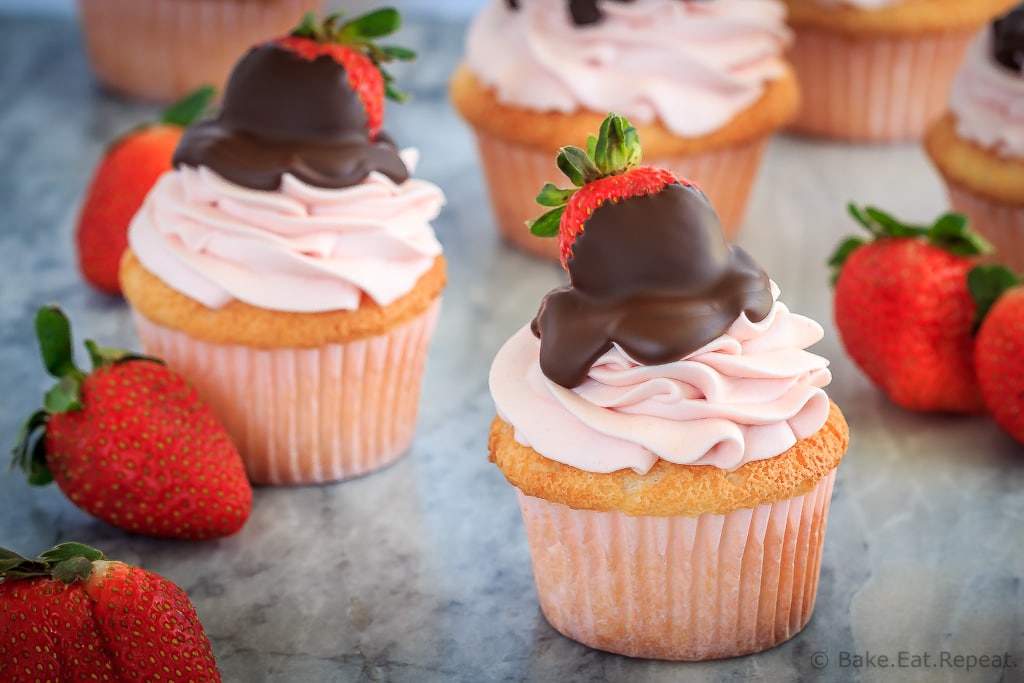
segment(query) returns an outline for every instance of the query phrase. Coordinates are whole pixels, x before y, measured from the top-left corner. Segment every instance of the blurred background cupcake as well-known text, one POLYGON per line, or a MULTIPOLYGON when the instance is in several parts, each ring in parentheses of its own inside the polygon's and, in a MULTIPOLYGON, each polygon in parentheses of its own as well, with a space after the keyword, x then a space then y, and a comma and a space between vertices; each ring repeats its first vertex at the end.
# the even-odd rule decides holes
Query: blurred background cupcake
POLYGON ((850 141, 881 142, 917 139, 943 109, 953 76, 971 39, 978 29, 1010 5, 1013 0, 785 0, 797 39, 789 56, 796 70, 805 98, 793 130, 811 135, 850 141))
POLYGON ((953 210, 968 215, 973 229, 986 236, 997 248, 992 260, 1003 262, 1017 272, 1024 272, 1024 7, 1023 3, 977 35, 954 82, 947 112, 929 128, 925 141, 926 150, 945 180, 953 210))
POLYGON ((124 95, 161 102, 171 102, 202 85, 211 84, 221 93, 229 72, 239 57, 257 41, 285 33, 296 25, 306 11, 321 9, 324 0, 78 0, 80 23, 87 54, 96 77, 102 84, 124 95))
POLYGON ((531 252, 557 258, 557 244, 531 237, 524 221, 536 217, 536 192, 546 183, 560 177, 553 160, 561 144, 582 145, 610 110, 627 117, 637 126, 645 143, 645 162, 666 167, 697 182, 715 203, 729 237, 737 233, 768 137, 791 121, 800 101, 794 77, 782 54, 790 38, 784 23, 785 8, 777 0, 720 0, 714 3, 671 0, 639 0, 630 4, 610 1, 491 0, 469 27, 465 57, 452 78, 450 92, 455 107, 475 132, 498 226, 508 241, 531 252))

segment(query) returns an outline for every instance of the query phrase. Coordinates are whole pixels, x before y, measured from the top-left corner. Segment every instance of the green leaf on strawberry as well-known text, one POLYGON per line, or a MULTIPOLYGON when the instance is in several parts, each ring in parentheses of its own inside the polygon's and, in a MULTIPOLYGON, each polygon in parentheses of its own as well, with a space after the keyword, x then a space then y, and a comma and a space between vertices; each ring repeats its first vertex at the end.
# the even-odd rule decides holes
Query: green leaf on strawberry
POLYGON ((532 234, 542 237, 552 237, 558 235, 558 226, 566 205, 579 188, 603 178, 623 174, 639 166, 642 156, 638 132, 625 118, 615 114, 609 114, 602 123, 598 136, 589 135, 585 150, 571 145, 561 148, 556 160, 557 166, 572 183, 574 188, 562 189, 550 183, 546 184, 536 198, 540 205, 554 208, 535 220, 526 222, 532 234))
POLYGON ((902 222, 890 214, 875 207, 859 207, 852 202, 847 205, 848 214, 872 235, 872 240, 851 237, 844 240, 830 258, 828 264, 832 270, 831 283, 835 285, 843 266, 851 254, 859 248, 875 240, 886 239, 921 239, 954 255, 970 257, 991 253, 993 246, 980 235, 970 230, 967 217, 961 214, 951 213, 944 214, 930 225, 919 225, 902 222))
POLYGON ((973 268, 968 272, 967 279, 968 288, 977 305, 977 312, 974 325, 975 333, 994 304, 1004 293, 1021 283, 1022 279, 1004 266, 996 264, 981 264, 973 268))
POLYGON ((216 93, 216 89, 209 85, 204 85, 188 94, 182 99, 165 110, 159 122, 184 128, 189 126, 209 111, 212 102, 216 93))

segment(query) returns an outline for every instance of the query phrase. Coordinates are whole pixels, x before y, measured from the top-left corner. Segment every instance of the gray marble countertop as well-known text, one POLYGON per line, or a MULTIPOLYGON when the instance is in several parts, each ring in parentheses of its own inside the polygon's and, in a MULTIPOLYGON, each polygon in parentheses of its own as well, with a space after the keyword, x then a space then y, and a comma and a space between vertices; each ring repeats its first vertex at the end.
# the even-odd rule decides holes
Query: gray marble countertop
MULTIPOLYGON (((446 189, 449 204, 435 225, 450 260, 450 283, 426 373, 417 438, 409 455, 385 471, 337 485, 256 489, 252 517, 239 535, 215 542, 181 543, 127 535, 77 511, 55 487, 32 490, 17 473, 0 473, 0 544, 32 555, 60 541, 79 540, 165 575, 186 589, 197 606, 226 681, 649 681, 1024 681, 1024 450, 984 417, 956 418, 911 414, 891 405, 845 357, 833 328, 825 259, 840 238, 855 229, 843 212, 847 199, 878 204, 912 220, 929 220, 945 208, 939 180, 917 146, 849 147, 781 137, 773 141, 739 240, 776 279, 790 308, 823 322, 828 334, 815 350, 831 359, 834 379, 829 392, 849 417, 853 443, 839 471, 828 528, 815 616, 801 635, 774 650, 734 660, 689 664, 634 660, 590 650, 559 635, 546 622, 538 608, 520 513, 511 487, 487 460, 486 437, 493 410, 486 384, 488 366, 499 345, 534 313, 542 294, 563 281, 559 267, 515 252, 496 238, 469 133, 447 105, 445 81, 460 53, 463 25, 411 22, 401 37, 422 59, 399 72, 400 84, 416 96, 410 105, 389 107, 389 128, 398 140, 422 149, 421 175, 446 189), (1017 667, 956 666, 955 656, 1011 655, 1017 667), (915 667, 912 656, 925 654, 942 668, 915 667)), ((12 446, 22 418, 38 406, 48 381, 37 358, 31 323, 37 306, 56 300, 71 314, 79 340, 90 336, 115 347, 138 344, 126 306, 83 285, 74 266, 72 227, 85 183, 106 141, 153 115, 155 107, 123 101, 100 91, 90 77, 75 26, 71 21, 0 18, 0 442, 12 446)))

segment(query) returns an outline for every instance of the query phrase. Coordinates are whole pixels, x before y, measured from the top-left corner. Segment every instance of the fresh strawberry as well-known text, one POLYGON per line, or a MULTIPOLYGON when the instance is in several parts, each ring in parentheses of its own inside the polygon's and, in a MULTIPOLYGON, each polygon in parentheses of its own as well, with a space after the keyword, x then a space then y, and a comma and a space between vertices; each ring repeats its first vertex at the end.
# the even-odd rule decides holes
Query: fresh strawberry
POLYGON ((392 86, 392 78, 380 65, 395 60, 407 61, 416 58, 413 51, 393 46, 377 46, 372 40, 392 34, 401 27, 401 19, 397 9, 383 8, 342 23, 343 12, 329 14, 320 22, 314 12, 307 13, 300 24, 291 34, 272 41, 305 59, 313 60, 326 55, 345 68, 349 86, 358 96, 366 112, 370 140, 376 140, 383 124, 384 96, 400 102, 407 97, 392 86))
POLYGON ((93 362, 93 371, 87 375, 73 363, 69 321, 57 307, 42 307, 36 317, 36 327, 45 368, 60 381, 45 395, 45 408, 33 414, 23 427, 13 453, 14 461, 28 473, 30 483, 41 485, 54 481, 77 507, 119 528, 146 535, 190 539, 204 539, 231 535, 241 528, 251 511, 252 493, 238 452, 214 414, 185 379, 156 360, 113 349, 100 348, 90 340, 85 343, 93 362))
POLYGON ((558 236, 562 265, 567 268, 567 261, 572 255, 572 247, 591 213, 607 200, 616 201, 632 197, 657 193, 667 185, 678 182, 689 186, 691 182, 677 178, 670 170, 639 166, 642 154, 637 130, 624 118, 610 113, 603 122, 598 136, 589 136, 586 150, 572 146, 562 147, 557 158, 557 166, 572 182, 575 188, 561 189, 550 183, 546 184, 537 197, 537 202, 543 206, 556 207, 529 223, 532 234, 543 237, 558 236))
POLYGON ((163 113, 159 123, 139 127, 116 140, 107 150, 96 169, 85 195, 76 230, 76 239, 79 268, 85 280, 97 289, 112 294, 121 294, 118 276, 120 259, 127 246, 127 233, 130 222, 141 206, 145 197, 158 178, 171 168, 172 156, 185 127, 205 111, 214 93, 212 88, 207 87, 196 91, 163 113))
POLYGON ((981 265, 971 270, 968 276, 969 288, 978 305, 977 330, 973 355, 980 390, 986 407, 999 426, 1019 442, 1024 443, 1024 280, 1001 265, 981 265))
POLYGON ((873 207, 862 210, 851 204, 849 213, 874 236, 872 241, 851 237, 843 242, 829 263, 835 270, 834 316, 843 345, 854 362, 894 403, 910 410, 973 413, 985 410, 973 371, 971 330, 976 308, 967 287, 967 273, 975 263, 974 257, 992 248, 982 238, 967 229, 967 218, 957 214, 946 214, 930 226, 910 226, 873 207))
POLYGON ((63 543, 31 560, 0 547, 0 681, 167 681, 216 682, 221 680, 207 635, 188 596, 176 584, 152 572, 116 561, 108 561, 100 551, 78 543, 63 543))

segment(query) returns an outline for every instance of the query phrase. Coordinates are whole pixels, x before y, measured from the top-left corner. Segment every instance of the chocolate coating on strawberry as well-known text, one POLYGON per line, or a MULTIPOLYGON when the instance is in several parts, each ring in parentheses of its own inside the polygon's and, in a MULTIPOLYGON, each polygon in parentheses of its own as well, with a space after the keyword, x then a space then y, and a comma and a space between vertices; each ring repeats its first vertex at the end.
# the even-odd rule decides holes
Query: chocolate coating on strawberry
POLYGON ((289 173, 309 184, 328 189, 357 185, 375 170, 401 184, 409 175, 393 141, 383 133, 371 142, 367 130, 367 116, 358 95, 348 86, 345 69, 326 55, 309 61, 282 47, 270 44, 251 49, 232 71, 220 114, 188 128, 174 155, 174 165, 207 166, 232 182, 254 189, 273 190, 279 187, 282 175, 289 173))
POLYGON ((577 238, 568 265, 571 285, 548 293, 531 327, 541 340, 540 365, 547 378, 570 389, 581 384, 592 364, 616 343, 635 361, 649 366, 679 360, 724 333, 742 313, 753 321, 760 321, 770 312, 773 302, 767 275, 746 251, 726 243, 717 214, 699 188, 676 183, 665 186, 659 193, 604 203, 594 211, 577 238))
POLYGON ((1021 3, 1008 13, 992 23, 992 42, 993 56, 998 63, 1019 74, 1024 73, 1024 3, 1021 3))
POLYGON ((547 294, 531 327, 540 340, 540 365, 545 376, 569 389, 583 382, 592 364, 615 343, 637 362, 648 365, 677 361, 724 333, 742 313, 752 321, 761 321, 774 305, 767 275, 745 251, 726 242, 718 216, 701 190, 664 169, 639 166, 641 151, 637 131, 623 118, 612 113, 603 121, 599 136, 588 139, 587 150, 567 146, 559 152, 558 165, 578 189, 560 189, 548 183, 537 197, 538 203, 553 208, 529 225, 534 235, 559 237, 563 264, 569 272, 570 285, 547 294))

